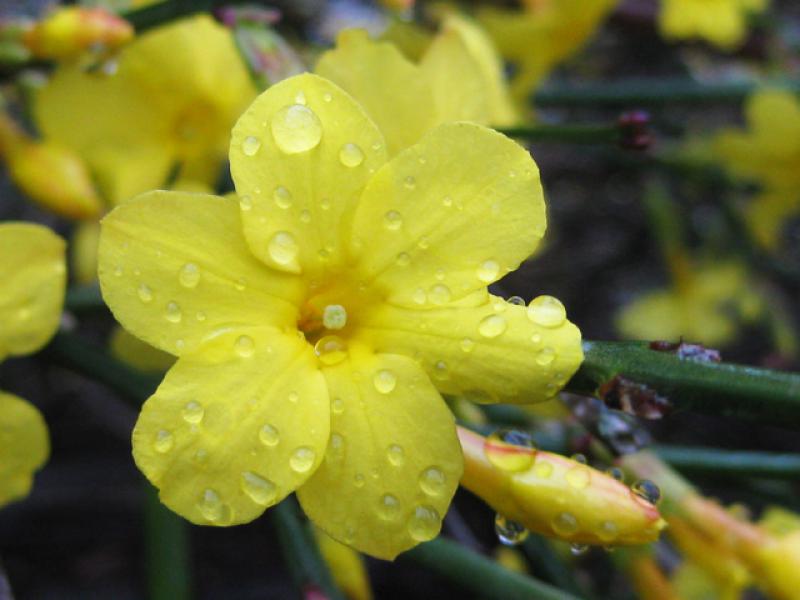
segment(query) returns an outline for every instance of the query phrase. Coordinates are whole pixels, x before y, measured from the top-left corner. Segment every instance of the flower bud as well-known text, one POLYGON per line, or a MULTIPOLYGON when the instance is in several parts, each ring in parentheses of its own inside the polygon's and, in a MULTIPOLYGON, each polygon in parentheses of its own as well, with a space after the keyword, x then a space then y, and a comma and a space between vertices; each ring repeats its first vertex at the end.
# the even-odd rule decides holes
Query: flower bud
POLYGON ((581 463, 562 456, 489 438, 458 428, 465 461, 465 469, 461 484, 480 497, 507 519, 518 522, 532 531, 578 544, 623 545, 642 544, 654 541, 666 524, 655 506, 612 477, 581 463))
POLYGON ((318 528, 314 528, 315 537, 322 555, 336 584, 344 593, 348 600, 371 600, 372 594, 368 576, 364 563, 359 553, 353 549, 335 540, 318 528))

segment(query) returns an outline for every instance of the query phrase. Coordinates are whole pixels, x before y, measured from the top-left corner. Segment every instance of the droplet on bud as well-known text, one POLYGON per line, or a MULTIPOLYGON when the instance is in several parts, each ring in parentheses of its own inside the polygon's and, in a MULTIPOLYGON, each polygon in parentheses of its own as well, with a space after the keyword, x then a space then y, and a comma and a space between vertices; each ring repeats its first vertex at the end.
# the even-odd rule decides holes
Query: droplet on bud
POLYGON ((529 530, 522 524, 516 521, 511 520, 498 513, 495 518, 495 531, 501 543, 508 546, 513 546, 521 543, 529 536, 529 530))

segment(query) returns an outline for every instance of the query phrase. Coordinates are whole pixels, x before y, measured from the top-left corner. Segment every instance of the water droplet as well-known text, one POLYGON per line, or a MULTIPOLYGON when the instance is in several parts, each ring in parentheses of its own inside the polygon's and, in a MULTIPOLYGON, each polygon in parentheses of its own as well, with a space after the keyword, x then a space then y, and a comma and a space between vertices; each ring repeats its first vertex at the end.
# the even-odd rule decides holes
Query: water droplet
POLYGON ((252 209, 252 198, 248 195, 242 195, 239 199, 239 203, 241 211, 248 211, 252 209))
POLYGON ((407 528, 410 535, 413 539, 419 542, 423 542, 433 539, 439 532, 441 525, 441 521, 438 512, 432 507, 424 505, 416 506, 408 522, 407 528))
POLYGON ((555 357, 555 352, 553 348, 549 347, 545 347, 538 351, 535 359, 537 363, 541 366, 546 366, 550 364, 554 361, 555 357))
POLYGON ((505 318, 499 315, 494 314, 486 317, 481 320, 478 327, 478 330, 481 336, 488 338, 493 338, 500 335, 506 331, 507 325, 505 318))
POLYGON ((295 100, 296 104, 302 105, 306 105, 307 101, 306 97, 303 91, 298 91, 298 92, 295 97, 295 100))
POLYGON ((378 370, 373 377, 373 383, 376 390, 382 394, 389 394, 395 389, 397 381, 393 372, 387 369, 378 370))
POLYGON ((562 512, 555 516, 551 523, 551 527, 556 534, 560 536, 570 536, 578 531, 578 522, 576 517, 572 514, 568 512, 562 512))
POLYGON ((277 186, 273 192, 273 199, 275 203, 279 208, 283 209, 287 209, 291 207, 293 200, 292 194, 286 187, 282 186, 277 186))
POLYGON ((196 314, 196 319, 201 322, 205 321, 207 317, 205 313, 202 311, 198 311, 196 314))
POLYGON ((512 305, 525 306, 526 302, 525 301, 522 297, 518 296, 511 296, 511 297, 507 299, 507 303, 512 305))
POLYGON ((236 354, 241 357, 246 358, 250 357, 254 354, 255 348, 254 340, 249 336, 243 335, 238 337, 234 345, 236 354))
POLYGON ((209 521, 215 522, 221 520, 225 513, 225 507, 219 495, 215 490, 208 488, 203 493, 198 507, 203 517, 209 521))
POLYGON ((535 344, 540 344, 543 338, 542 338, 541 334, 537 333, 534 333, 531 337, 531 341, 535 344))
POLYGON ((486 260, 477 268, 477 276, 480 281, 487 283, 491 283, 497 279, 500 271, 500 266, 495 260, 486 260))
POLYGON ((391 210, 386 212, 384 216, 384 225, 386 229, 394 231, 399 230, 402 225, 403 221, 402 216, 397 210, 391 210))
POLYGON ((295 391, 291 391, 288 395, 287 397, 289 401, 289 402, 294 403, 293 404, 298 402, 299 398, 299 393, 295 391))
POLYGON ((182 418, 187 422, 193 424, 197 424, 201 422, 204 416, 204 408, 198 401, 191 401, 186 404, 182 410, 182 418))
POLYGON ((425 250, 427 250, 430 246, 430 241, 427 237, 423 236, 423 237, 419 238, 417 245, 420 249, 425 250))
POLYGON ((356 473, 354 477, 354 484, 357 488, 361 488, 363 487, 365 483, 365 479, 364 475, 360 473, 356 473))
POLYGON ((653 482, 647 479, 643 479, 635 482, 631 487, 631 491, 637 496, 654 505, 658 503, 661 497, 661 492, 658 486, 653 482))
POLYGON ((346 143, 341 147, 339 154, 339 159, 343 165, 349 168, 353 168, 359 166, 364 161, 364 154, 360 147, 353 143, 346 143))
POLYGON ((113 272, 115 277, 121 277, 123 274, 123 268, 119 265, 115 266, 115 267, 113 272))
POLYGON ((468 353, 472 352, 475 346, 475 342, 471 338, 468 337, 461 339, 460 346, 463 352, 468 353))
POLYGON ((544 479, 549 478, 552 474, 554 469, 553 465, 549 462, 542 460, 538 460, 534 465, 533 470, 534 474, 538 477, 544 479))
POLYGON ((276 144, 281 151, 288 154, 294 154, 309 151, 318 145, 322 136, 322 125, 317 115, 309 108, 301 104, 295 104, 281 109, 275 114, 270 123, 272 134, 276 144))
POLYGON ((300 212, 299 216, 299 220, 303 223, 308 224, 306 223, 310 223, 311 219, 311 214, 309 210, 308 209, 304 209, 300 212))
POLYGON ((619 531, 617 525, 613 521, 607 520, 602 522, 598 531, 597 534, 600 539, 605 542, 609 542, 614 540, 617 536, 619 531))
POLYGON ((404 252, 402 252, 397 255, 396 260, 396 264, 399 266, 404 267, 409 265, 411 261, 411 258, 409 254, 404 252))
POLYGON ((391 494, 385 494, 379 499, 378 510, 379 517, 386 521, 395 521, 400 515, 401 509, 399 499, 391 494))
POLYGON ((430 496, 440 496, 446 491, 446 477, 443 471, 437 467, 432 466, 425 469, 420 473, 419 480, 420 487, 424 493, 430 496))
POLYGON ((546 295, 542 295, 532 300, 527 309, 527 315, 530 321, 536 324, 544 327, 553 328, 561 326, 566 321, 566 311, 564 306, 559 300, 554 297, 546 295))
POLYGON ((247 156, 254 156, 259 150, 261 146, 261 141, 258 137, 252 136, 248 136, 243 139, 242 145, 242 149, 243 153, 247 156))
POLYGON ((581 556, 587 553, 589 549, 589 545, 574 543, 570 545, 570 551, 573 556, 581 556))
POLYGON ((443 206, 447 207, 451 207, 453 203, 452 198, 449 196, 445 196, 442 200, 442 202, 443 206))
POLYGON ((430 288, 428 295, 429 300, 436 305, 443 305, 450 301, 452 293, 449 287, 443 284, 436 284, 430 288))
POLYGON ((620 482, 624 482, 624 473, 621 468, 617 467, 610 467, 605 471, 607 475, 620 482))
POLYGON ((387 458, 391 465, 399 467, 403 465, 405 460, 405 454, 403 449, 401 445, 395 444, 391 444, 387 449, 387 458))
POLYGON ((434 365, 433 374, 436 379, 441 381, 449 379, 449 372, 447 364, 443 361, 437 361, 434 365))
POLYGON ((569 485, 577 489, 584 489, 589 485, 591 476, 589 469, 585 466, 581 465, 582 466, 577 466, 570 469, 566 472, 565 477, 569 485))
POLYGON ((174 442, 172 434, 168 431, 164 430, 159 430, 155 436, 154 445, 154 449, 159 453, 165 453, 172 449, 174 442))
POLYGON ((589 464, 588 463, 588 461, 585 455, 581 453, 574 453, 570 458, 574 461, 583 465, 589 464))
POLYGON ((495 518, 495 531, 500 542, 505 545, 510 546, 514 546, 520 544, 526 540, 529 534, 529 530, 522 524, 516 521, 508 519, 502 515, 498 513, 495 518))
POLYGON ((181 269, 179 273, 179 281, 182 286, 188 288, 194 288, 198 285, 200 278, 200 272, 198 266, 193 263, 186 263, 181 269))
POLYGON ((327 449, 326 456, 327 460, 339 460, 343 457, 345 442, 344 437, 338 433, 332 433, 330 439, 327 449))
POLYGON ((347 347, 345 341, 338 336, 334 335, 328 335, 321 338, 314 344, 314 351, 322 364, 330 366, 341 363, 347 356, 347 347))
POLYGON ((337 397, 332 400, 332 409, 333 413, 339 415, 344 412, 344 403, 342 399, 337 397))
POLYGON ((427 301, 427 294, 423 288, 417 288, 412 295, 412 299, 416 304, 420 305, 424 305, 427 301))
POLYGON ((416 185, 416 181, 414 177, 412 176, 407 176, 404 180, 404 185, 407 189, 411 190, 415 189, 416 185))
POLYGON ((326 102, 331 102, 333 98, 331 94, 326 92, 326 93, 323 94, 323 100, 326 102))
POLYGON ((295 238, 291 233, 285 231, 281 231, 274 234, 271 239, 268 246, 268 252, 271 259, 276 263, 280 265, 287 265, 296 260, 299 250, 297 242, 295 238))
POLYGON ((267 506, 273 504, 277 496, 277 486, 272 482, 252 472, 246 471, 242 473, 241 484, 242 489, 251 499, 255 503, 262 506, 267 506))
POLYGON ((153 294, 151 289, 145 284, 143 283, 138 286, 137 290, 137 294, 139 298, 142 302, 147 303, 151 302, 153 298, 153 294))
POLYGON ((533 442, 529 434, 521 431, 504 429, 500 429, 488 436, 484 443, 484 452, 489 462, 499 469, 510 472, 518 472, 526 470, 533 464, 536 452, 533 442))
POLYGON ((182 318, 182 313, 180 308, 178 304, 173 301, 167 304, 165 313, 165 317, 169 322, 174 323, 179 323, 182 318))
POLYGON ((280 437, 278 429, 270 424, 265 424, 259 431, 259 439, 262 444, 269 447, 274 447, 279 443, 280 437))
POLYGON ((344 328, 347 322, 347 314, 346 310, 342 305, 336 304, 326 305, 323 310, 323 324, 327 329, 338 330, 344 328))
POLYGON ((301 446, 294 450, 289 460, 289 463, 292 470, 298 473, 306 473, 312 468, 316 455, 315 451, 311 448, 306 446, 301 446))

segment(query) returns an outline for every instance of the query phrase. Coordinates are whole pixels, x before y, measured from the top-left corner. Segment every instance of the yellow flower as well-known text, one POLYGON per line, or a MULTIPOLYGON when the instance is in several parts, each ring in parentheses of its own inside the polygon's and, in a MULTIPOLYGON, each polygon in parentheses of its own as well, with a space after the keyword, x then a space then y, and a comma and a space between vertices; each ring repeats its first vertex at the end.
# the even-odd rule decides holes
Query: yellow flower
POLYGON ((99 276, 105 299, 123 326, 147 342, 179 357, 155 394, 145 403, 133 435, 134 458, 169 507, 196 524, 225 525, 248 522, 294 490, 310 519, 335 539, 377 557, 388 558, 436 535, 462 472, 462 459, 452 416, 439 393, 468 394, 490 401, 533 402, 552 397, 582 361, 579 330, 566 320, 564 308, 555 298, 539 298, 529 310, 490 296, 485 287, 516 267, 534 250, 546 226, 538 169, 525 149, 494 131, 469 123, 444 124, 389 161, 382 133, 350 95, 326 79, 307 73, 282 81, 260 96, 241 117, 232 133, 230 164, 239 199, 156 191, 119 205, 102 223, 99 276))
POLYGON ((731 50, 743 43, 747 33, 747 18, 750 13, 763 12, 767 7, 769 0, 663 0, 658 20, 659 27, 663 35, 669 39, 684 39, 696 37, 704 38, 722 49, 731 50))
POLYGON ((34 109, 35 120, 45 137, 59 142, 77 151, 90 166, 106 198, 114 205, 144 191, 162 187, 176 165, 181 177, 212 184, 224 159, 231 125, 256 94, 246 70, 237 52, 230 33, 207 16, 197 16, 147 32, 120 51, 115 75, 88 73, 75 64, 59 67, 51 81, 37 94, 34 109))
POLYGON ((444 18, 441 30, 428 47, 418 64, 411 63, 392 43, 371 40, 365 30, 345 30, 339 35, 336 48, 323 54, 314 71, 337 84, 358 100, 384 135, 390 156, 416 143, 427 131, 441 123, 455 121, 470 121, 485 125, 506 125, 516 121, 516 114, 508 96, 503 78, 501 61, 488 38, 476 24, 453 13, 444 18))
POLYGON ((600 25, 603 20, 619 2, 619 0, 544 0, 528 3, 528 9, 523 11, 486 7, 479 10, 478 18, 494 41, 503 57, 515 66, 516 72, 511 82, 511 89, 515 99, 521 106, 528 106, 530 94, 555 66, 580 49, 600 25))
POLYGON ((330 571, 336 586, 341 589, 349 600, 371 600, 373 596, 366 567, 361 556, 351 548, 335 540, 318 528, 313 528, 314 534, 321 553, 330 571))
MULTIPOLYGON (((65 289, 64 242, 47 228, 38 225, 21 223, 2 223, 0 227, 0 362, 7 357, 30 354, 46 344, 58 327, 65 289)), ((17 396, 0 391, 0 506, 27 495, 32 485, 32 473, 44 464, 50 451, 45 423, 37 409, 17 396)))
POLYGON ((739 323, 756 320, 763 312, 763 300, 748 280, 747 272, 739 263, 702 264, 695 268, 688 265, 674 287, 648 292, 624 307, 617 315, 616 326, 623 337, 648 340, 676 340, 683 338, 688 341, 700 342, 711 345, 722 345, 733 340, 739 329, 739 323))

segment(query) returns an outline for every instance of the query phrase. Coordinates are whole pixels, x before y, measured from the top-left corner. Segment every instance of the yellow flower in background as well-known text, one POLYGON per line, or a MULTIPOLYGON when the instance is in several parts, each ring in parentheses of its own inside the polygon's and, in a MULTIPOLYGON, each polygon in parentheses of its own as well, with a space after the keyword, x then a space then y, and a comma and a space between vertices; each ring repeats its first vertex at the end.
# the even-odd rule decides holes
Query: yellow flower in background
POLYGON ((766 248, 774 251, 778 249, 783 239, 785 225, 800 212, 800 188, 786 188, 762 191, 745 208, 745 220, 755 239, 766 248))
POLYGON ((485 28, 504 58, 513 64, 516 71, 511 81, 511 91, 518 104, 523 107, 529 106, 530 95, 555 66, 576 52, 586 43, 620 0, 543 0, 534 2, 527 2, 526 10, 511 10, 485 6, 477 11, 478 19, 485 28))
POLYGON ((144 191, 163 187, 176 168, 180 177, 210 184, 216 180, 225 156, 231 126, 256 93, 229 32, 208 16, 196 16, 147 32, 123 49, 116 60, 116 74, 89 73, 77 66, 61 66, 35 99, 34 114, 36 123, 46 139, 56 141, 78 152, 88 164, 107 200, 114 205, 144 191))
POLYGON ((390 157, 417 142, 430 129, 442 123, 456 121, 470 121, 484 125, 509 125, 517 119, 503 79, 501 61, 488 38, 476 24, 456 14, 445 16, 440 32, 433 39, 417 65, 411 62, 391 43, 371 40, 365 30, 345 30, 338 36, 336 48, 323 54, 315 69, 316 73, 332 81, 356 98, 384 134, 390 157))
POLYGON ((134 459, 170 508, 197 524, 226 525, 248 522, 295 490, 308 516, 333 538, 371 555, 386 558, 436 536, 462 472, 462 457, 452 417, 440 393, 461 394, 489 401, 534 402, 553 397, 582 361, 580 334, 556 299, 542 296, 525 308, 488 295, 487 287, 532 254, 545 229, 544 204, 537 166, 521 146, 494 131, 469 123, 444 124, 430 131, 419 142, 388 160, 384 136, 358 103, 337 85, 308 73, 287 79, 262 94, 241 117, 232 133, 229 162, 239 199, 173 192, 152 192, 120 205, 102 221, 99 274, 104 297, 121 324, 148 343, 180 357, 157 391, 144 405, 133 435, 134 459))
POLYGON ((684 39, 700 37, 725 50, 733 50, 745 41, 747 33, 747 21, 750 14, 762 12, 767 8, 770 0, 662 0, 658 21, 660 32, 668 39, 684 39))
POLYGON ((735 262, 701 264, 696 267, 686 265, 682 275, 672 288, 662 289, 646 293, 621 309, 616 318, 616 326, 621 336, 634 339, 655 340, 676 340, 680 339, 712 345, 724 345, 735 338, 741 323, 754 321, 763 313, 764 301, 758 292, 753 287, 743 266, 735 262))
POLYGON ((361 556, 356 551, 332 538, 318 528, 312 528, 321 554, 330 571, 335 584, 345 595, 350 600, 371 600, 373 596, 365 563, 361 556))
MULTIPOLYGON (((17 222, 0 224, 0 361, 10 356, 18 356, 33 353, 45 345, 56 331, 59 323, 64 296, 66 276, 64 261, 65 244, 62 239, 43 226, 17 222)), ((49 441, 44 421, 37 409, 19 397, 0 391, 0 506, 26 496, 30 491, 33 473, 44 464, 49 453, 49 441)))

